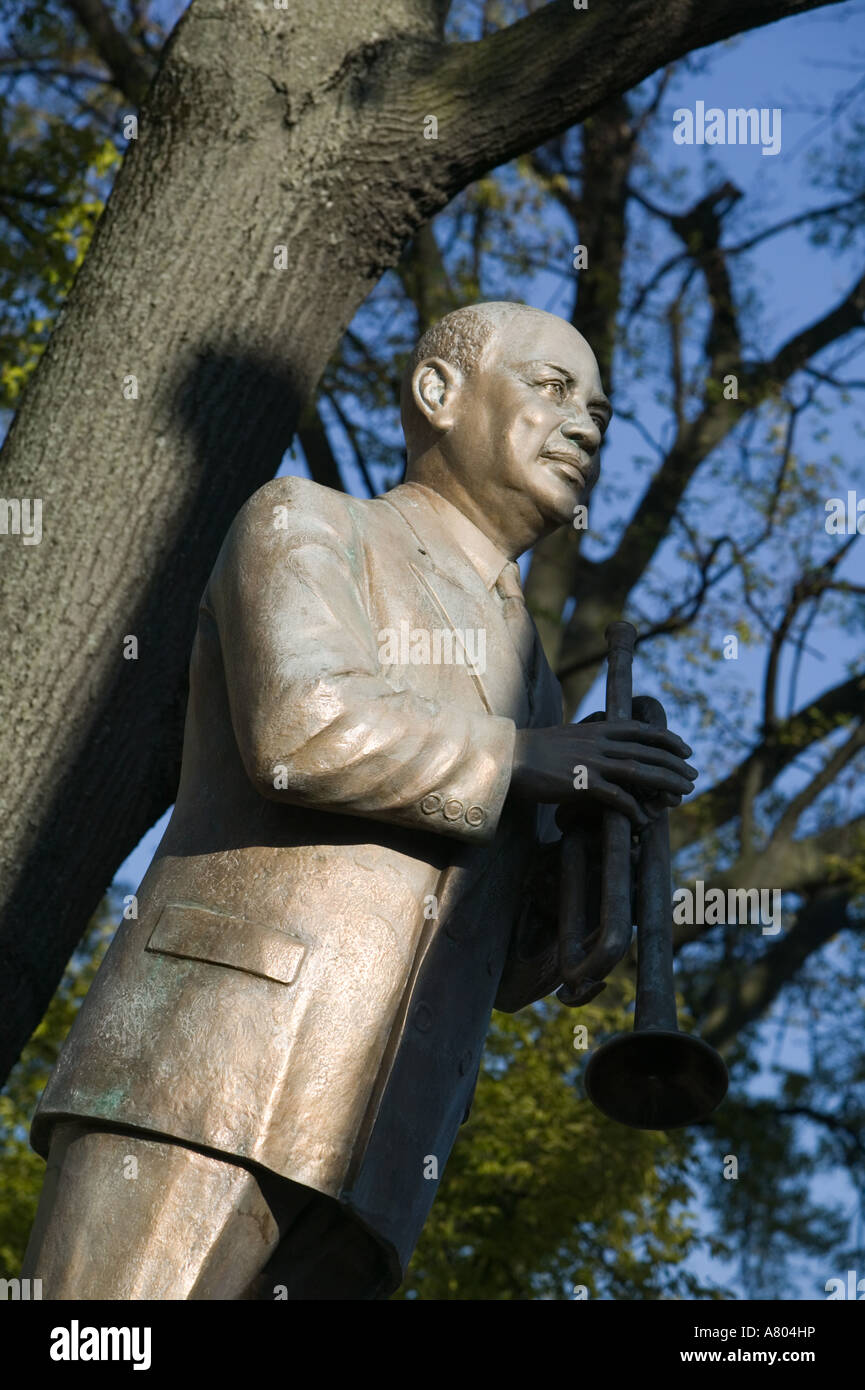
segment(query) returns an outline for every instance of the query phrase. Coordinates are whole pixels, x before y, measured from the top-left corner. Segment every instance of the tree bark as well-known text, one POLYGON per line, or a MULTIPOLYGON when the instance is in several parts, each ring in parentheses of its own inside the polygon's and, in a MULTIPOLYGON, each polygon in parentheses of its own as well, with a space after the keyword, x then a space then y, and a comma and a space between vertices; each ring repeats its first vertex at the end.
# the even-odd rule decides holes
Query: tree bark
POLYGON ((586 13, 561 0, 477 44, 445 45, 441 0, 371 0, 348 6, 310 0, 299 10, 209 0, 191 5, 169 41, 97 234, 6 441, 0 464, 2 496, 43 502, 43 538, 38 546, 4 535, 1 602, 8 616, 0 674, 0 982, 0 1077, 5 1075, 44 1011, 67 960, 116 867, 171 800, 176 786, 188 658, 199 596, 231 518, 250 493, 273 476, 330 353, 365 296, 425 221, 480 173, 558 133, 668 62, 700 46, 834 0, 597 1, 586 13), (424 139, 424 119, 438 118, 438 140, 424 139), (274 247, 287 247, 287 270, 274 268, 274 247), (138 659, 124 659, 126 637, 137 638, 138 659), (129 373, 137 377, 137 399, 123 395, 129 373))

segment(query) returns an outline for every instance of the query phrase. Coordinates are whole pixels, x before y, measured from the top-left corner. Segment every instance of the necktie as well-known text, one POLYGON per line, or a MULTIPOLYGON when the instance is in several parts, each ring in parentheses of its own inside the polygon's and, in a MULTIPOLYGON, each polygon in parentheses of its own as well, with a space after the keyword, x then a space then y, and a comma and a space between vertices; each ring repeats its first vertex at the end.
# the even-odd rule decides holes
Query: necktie
POLYGON ((519 569, 516 563, 508 562, 500 573, 495 586, 500 598, 510 637, 520 659, 524 674, 528 693, 530 718, 533 713, 534 701, 534 687, 537 670, 537 636, 535 626, 527 609, 520 581, 519 569))

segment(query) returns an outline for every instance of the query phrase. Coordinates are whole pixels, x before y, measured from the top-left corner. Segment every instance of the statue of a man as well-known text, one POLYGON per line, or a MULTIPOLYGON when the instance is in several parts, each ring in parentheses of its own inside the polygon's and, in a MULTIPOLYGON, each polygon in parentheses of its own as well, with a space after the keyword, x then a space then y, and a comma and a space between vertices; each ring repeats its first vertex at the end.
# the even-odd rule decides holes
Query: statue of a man
POLYGON ((454 311, 422 336, 405 375, 402 402, 408 480, 381 497, 361 501, 297 478, 276 479, 249 499, 230 530, 202 599, 194 644, 180 786, 172 819, 138 893, 138 919, 123 921, 69 1036, 34 1118, 32 1141, 49 1166, 24 1269, 51 1299, 382 1298, 399 1287, 473 1092, 492 1007, 515 1011, 557 988, 555 805, 620 809, 640 827, 652 797, 675 803, 694 783, 681 739, 636 721, 562 724, 562 697, 522 598, 516 558, 572 517, 595 483, 610 410, 589 345, 565 320, 512 303, 487 303, 454 311))

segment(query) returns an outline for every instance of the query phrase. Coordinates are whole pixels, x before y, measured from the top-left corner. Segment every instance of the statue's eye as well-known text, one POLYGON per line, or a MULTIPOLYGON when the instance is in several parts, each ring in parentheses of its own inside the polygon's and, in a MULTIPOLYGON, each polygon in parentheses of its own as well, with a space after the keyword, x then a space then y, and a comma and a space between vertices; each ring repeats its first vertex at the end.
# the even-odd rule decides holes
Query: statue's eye
POLYGON ((560 379, 548 379, 540 383, 544 388, 552 388, 552 392, 559 401, 564 398, 566 391, 564 382, 560 379))

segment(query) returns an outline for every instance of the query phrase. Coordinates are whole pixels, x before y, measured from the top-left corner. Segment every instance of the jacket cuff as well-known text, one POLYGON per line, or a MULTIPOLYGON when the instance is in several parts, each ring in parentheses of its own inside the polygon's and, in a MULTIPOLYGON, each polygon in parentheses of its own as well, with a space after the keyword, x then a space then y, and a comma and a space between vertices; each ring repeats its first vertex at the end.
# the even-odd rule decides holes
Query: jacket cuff
POLYGON ((412 817, 413 822, 435 833, 454 836, 471 843, 490 844, 495 836, 511 781, 516 729, 514 721, 503 716, 479 716, 476 730, 472 730, 472 757, 451 772, 447 782, 431 786, 416 805, 417 818, 412 817))

